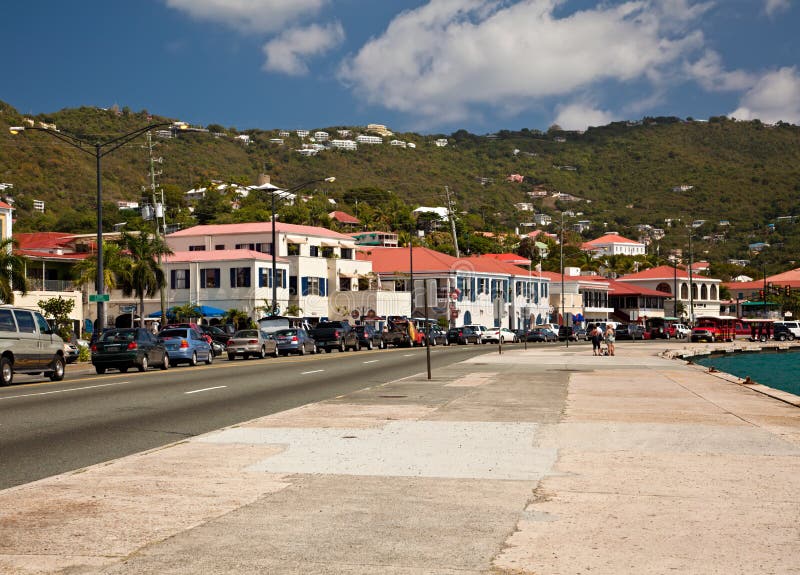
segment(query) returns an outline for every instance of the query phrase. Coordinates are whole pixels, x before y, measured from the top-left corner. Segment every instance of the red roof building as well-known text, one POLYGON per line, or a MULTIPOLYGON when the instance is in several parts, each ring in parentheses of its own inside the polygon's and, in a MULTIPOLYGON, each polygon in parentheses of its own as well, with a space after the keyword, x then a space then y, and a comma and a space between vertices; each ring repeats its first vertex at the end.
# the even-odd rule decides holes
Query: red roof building
POLYGON ((626 238, 617 233, 613 232, 582 244, 581 250, 593 252, 598 256, 619 255, 631 255, 629 256, 644 255, 646 252, 646 247, 643 243, 626 238))
POLYGON ((345 212, 341 211, 333 211, 328 214, 330 219, 340 224, 357 226, 361 225, 361 221, 357 218, 345 212))

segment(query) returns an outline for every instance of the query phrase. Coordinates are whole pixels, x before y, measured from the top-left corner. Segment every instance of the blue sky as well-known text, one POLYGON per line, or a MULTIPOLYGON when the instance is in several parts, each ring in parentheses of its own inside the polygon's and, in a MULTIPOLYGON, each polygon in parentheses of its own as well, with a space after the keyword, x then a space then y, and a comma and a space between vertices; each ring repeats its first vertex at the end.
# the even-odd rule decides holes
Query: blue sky
POLYGON ((241 129, 312 129, 343 125, 385 124, 395 131, 449 133, 462 128, 478 134, 519 128, 546 129, 555 122, 569 130, 616 121, 663 115, 702 119, 720 115, 800 124, 800 8, 794 0, 524 0, 80 0, 29 0, 5 3, 0 28, 4 60, 0 97, 24 113, 46 113, 66 107, 119 105, 175 118, 197 125, 216 123, 241 129))

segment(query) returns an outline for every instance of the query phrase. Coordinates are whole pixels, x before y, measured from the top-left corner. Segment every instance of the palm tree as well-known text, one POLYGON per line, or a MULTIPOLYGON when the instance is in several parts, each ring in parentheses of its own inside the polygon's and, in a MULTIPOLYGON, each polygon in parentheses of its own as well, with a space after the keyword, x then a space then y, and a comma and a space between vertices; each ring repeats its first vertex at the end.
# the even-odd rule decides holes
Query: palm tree
POLYGON ((13 253, 13 249, 16 245, 16 241, 12 238, 7 238, 0 241, 0 299, 1 303, 14 304, 14 291, 18 291, 23 295, 27 293, 28 289, 27 279, 25 274, 27 259, 23 256, 13 253))
POLYGON ((125 295, 133 294, 139 299, 140 325, 144 327, 144 297, 154 297, 166 284, 164 270, 158 265, 157 256, 171 254, 172 250, 166 244, 161 237, 153 236, 144 231, 137 234, 122 233, 121 244, 126 249, 129 260, 122 275, 122 290, 125 295))
MULTIPOLYGON (((117 288, 117 279, 124 274, 127 261, 118 243, 103 243, 104 265, 104 284, 108 290, 117 288)), ((74 267, 73 273, 77 283, 83 285, 90 285, 96 283, 97 273, 97 257, 94 255, 78 262, 74 267)))

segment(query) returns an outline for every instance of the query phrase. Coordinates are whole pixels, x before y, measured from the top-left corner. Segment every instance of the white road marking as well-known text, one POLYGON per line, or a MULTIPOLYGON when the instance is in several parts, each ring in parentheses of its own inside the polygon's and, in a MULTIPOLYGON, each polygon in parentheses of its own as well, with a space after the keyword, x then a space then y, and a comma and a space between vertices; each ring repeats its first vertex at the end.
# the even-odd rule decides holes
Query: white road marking
POLYGON ((303 375, 317 373, 325 371, 323 369, 319 369, 317 370, 308 371, 304 372, 301 372, 301 375, 303 375))
POLYGON ((367 361, 361 362, 364 364, 368 364, 377 362, 380 360, 369 360, 371 361, 367 361))
POLYGON ((206 391, 219 389, 228 387, 226 386, 215 386, 217 387, 213 387, 196 390, 187 392, 184 393, 186 394, 192 394, 206 391))
POLYGON ((4 397, 0 397, 0 400, 6 400, 11 399, 46 395, 78 391, 104 387, 121 385, 129 383, 129 381, 124 381, 115 383, 101 384, 77 388, 72 388, 68 389, 43 392, 4 397))
POLYGON ((413 354, 404 354, 403 357, 412 357, 415 355, 413 354))

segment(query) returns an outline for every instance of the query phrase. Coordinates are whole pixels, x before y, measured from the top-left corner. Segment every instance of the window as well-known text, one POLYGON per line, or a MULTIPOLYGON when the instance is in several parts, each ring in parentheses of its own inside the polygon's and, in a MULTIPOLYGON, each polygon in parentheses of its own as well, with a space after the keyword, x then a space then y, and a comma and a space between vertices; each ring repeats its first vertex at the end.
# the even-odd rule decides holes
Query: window
POLYGON ((218 244, 213 248, 216 250, 225 250, 225 245, 223 244, 218 244))
POLYGON ((235 249, 240 249, 255 250, 255 245, 257 244, 251 243, 241 243, 235 245, 235 249))
POLYGON ((34 312, 34 316, 39 328, 40 333, 45 334, 50 334, 54 332, 51 327, 48 323, 46 319, 38 312, 34 312))
POLYGON ((230 268, 230 280, 232 288, 251 287, 250 268, 246 267, 230 268))
POLYGON ((190 289, 189 269, 176 269, 171 271, 171 289, 190 289))
MULTIPOLYGON (((258 270, 259 276, 259 287, 272 287, 272 283, 271 279, 272 273, 272 268, 261 268, 258 270)), ((286 287, 286 270, 276 269, 277 281, 277 287, 284 288, 286 287)))
POLYGON ((327 286, 327 281, 325 278, 311 277, 303 277, 301 280, 301 286, 302 290, 301 295, 315 295, 326 296, 327 286))
POLYGON ((319 246, 310 245, 312 246, 309 246, 309 253, 310 257, 319 257, 319 251, 320 253, 319 246))
POLYGON ((287 244, 287 255, 292 256, 299 256, 300 254, 300 245, 298 244, 291 243, 287 244))
POLYGON ((341 251, 341 259, 353 260, 353 249, 351 248, 342 248, 341 251))
POLYGON ((0 331, 16 332, 16 327, 13 316, 11 310, 5 309, 0 309, 0 331))
POLYGON ((217 288, 221 287, 220 282, 220 268, 206 268, 200 270, 200 280, 202 288, 217 288))
POLYGON ((32 312, 17 310, 13 310, 16 317, 17 323, 19 327, 19 332, 26 333, 35 333, 35 324, 32 312))
POLYGON ((339 281, 339 291, 351 291, 351 283, 352 285, 351 278, 349 278, 341 277, 339 281))
POLYGON ((321 252, 323 258, 327 258, 329 259, 334 257, 334 251, 332 247, 323 247, 321 252))
POLYGON ((304 295, 320 295, 320 278, 313 277, 309 277, 307 280, 307 287, 304 291, 304 295))
POLYGON ((190 245, 189 247, 189 251, 206 251, 206 249, 205 245, 190 245))
POLYGON ((256 244, 256 251, 263 253, 272 254, 272 245, 273 244, 264 242, 265 243, 260 243, 256 244))

